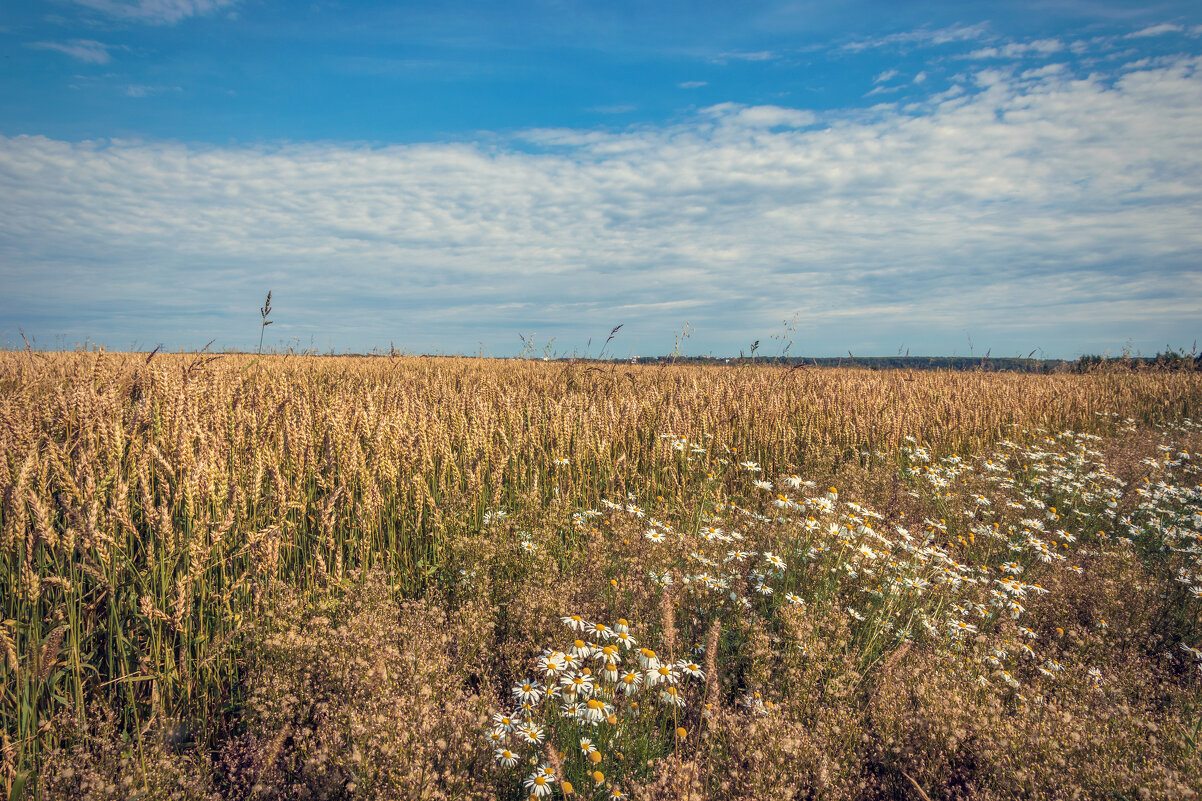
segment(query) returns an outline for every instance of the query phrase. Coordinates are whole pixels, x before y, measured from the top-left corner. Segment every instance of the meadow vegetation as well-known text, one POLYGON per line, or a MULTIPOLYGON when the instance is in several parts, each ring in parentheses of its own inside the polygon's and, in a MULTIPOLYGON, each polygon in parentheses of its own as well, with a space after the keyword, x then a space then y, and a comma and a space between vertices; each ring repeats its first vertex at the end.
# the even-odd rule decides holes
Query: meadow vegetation
POLYGON ((645 798, 1190 798, 1202 790, 1202 485, 1202 376, 1187 370, 1042 375, 694 365, 623 366, 441 358, 158 355, 0 352, 0 787, 8 798, 164 799, 645 798))

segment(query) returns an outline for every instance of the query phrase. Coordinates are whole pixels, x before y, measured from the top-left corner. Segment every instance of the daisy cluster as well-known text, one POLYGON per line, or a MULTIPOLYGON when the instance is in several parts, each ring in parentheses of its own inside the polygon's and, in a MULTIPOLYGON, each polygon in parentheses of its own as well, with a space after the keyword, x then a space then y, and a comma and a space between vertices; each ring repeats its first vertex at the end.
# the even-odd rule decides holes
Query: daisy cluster
MULTIPOLYGON (((921 532, 912 535, 907 527, 886 528, 882 514, 854 502, 841 500, 837 487, 809 494, 817 485, 793 475, 782 476, 771 486, 753 477, 760 467, 753 462, 741 462, 731 468, 748 473, 751 492, 765 492, 745 505, 728 500, 715 506, 692 532, 652 520, 643 537, 664 550, 662 564, 672 564, 672 569, 651 570, 650 579, 661 586, 679 581, 694 602, 694 607, 723 613, 755 611, 770 616, 783 605, 838 604, 850 618, 901 641, 927 634, 955 639, 978 630, 969 616, 990 610, 963 597, 963 588, 988 582, 988 571, 957 561, 954 552, 936 541, 949 535, 946 521, 924 519, 921 532)), ((1021 610, 1008 600, 1004 611, 1015 617, 1021 610)), ((1024 592, 1022 585, 1013 578, 1009 584, 1012 592, 1024 592)))
MULTIPOLYGON (((685 438, 664 435, 673 450, 686 452, 711 475, 732 472, 744 482, 743 500, 723 500, 701 514, 697 525, 677 527, 647 518, 644 536, 662 554, 647 577, 658 586, 679 582, 698 610, 772 614, 784 605, 836 604, 860 627, 861 643, 924 640, 955 655, 975 683, 1011 690, 1021 703, 1029 700, 1020 687, 1057 680, 1067 670, 1043 644, 1064 634, 1054 598, 1038 604, 1038 617, 1028 608, 1049 594, 1055 571, 1084 576, 1098 560, 1137 558, 1136 543, 1172 552, 1180 562, 1176 576, 1192 596, 1202 598, 1202 490, 1182 480, 1198 470, 1190 453, 1165 444, 1154 468, 1165 472, 1164 478, 1133 488, 1105 467, 1096 436, 1075 431, 1018 430, 988 456, 936 456, 912 438, 897 456, 908 493, 943 515, 886 524, 884 515, 841 497, 837 487, 814 493, 817 485, 790 474, 767 480, 760 465, 720 447, 715 459, 706 463, 707 450, 685 438)), ((634 513, 643 524, 647 513, 631 504, 604 503, 609 514, 634 513)), ((1105 681, 1098 667, 1083 665, 1072 668, 1099 688, 1105 681)), ((1181 651, 1202 656, 1192 644, 1180 643, 1181 651)), ((1103 632, 1109 624, 1100 618, 1092 624, 1103 632)))
MULTIPOLYGON (((973 462, 950 456, 935 463, 927 452, 912 448, 904 471, 931 497, 950 499, 957 484, 966 488, 958 494, 970 542, 981 536, 1003 546, 1009 558, 989 570, 988 586, 989 604, 1009 612, 1014 620, 1025 616, 1024 599, 1049 594, 1035 578, 1041 572, 1059 570, 1083 576, 1098 560, 1137 558, 1139 548, 1180 553, 1177 577, 1195 598, 1202 597, 1202 574, 1198 560, 1202 535, 1202 494, 1199 487, 1185 485, 1186 474, 1197 472, 1188 453, 1164 444, 1160 448, 1169 458, 1144 462, 1167 473, 1158 481, 1148 478, 1134 488, 1108 470, 1097 447, 1100 437, 1070 431, 1052 432, 1036 429, 1021 432, 1023 443, 1003 439, 1000 451, 973 462), (966 490, 969 484, 985 489, 966 490)), ((1006 666, 1006 658, 1011 652, 1030 666, 1026 673, 1036 679, 1056 679, 1066 668, 1054 658, 1039 659, 1033 644, 1038 638, 1064 635, 1056 620, 1031 620, 1010 630, 995 626, 994 638, 1005 637, 1005 644, 993 645, 982 663, 993 668, 992 676, 1014 690, 1022 684, 1006 666)), ((1097 688, 1106 682, 1098 667, 1084 666, 1084 674, 1097 688)), ((967 600, 953 608, 981 613, 980 607, 967 600)), ((953 627, 975 634, 977 627, 960 619, 953 627)), ((1108 628, 1107 620, 1097 619, 1093 625, 1102 632, 1108 628)), ((1180 648, 1198 657, 1196 649, 1183 642, 1180 648)), ((983 672, 975 678, 983 686, 991 681, 983 672)), ((1188 419, 1181 427, 1196 428, 1188 419)))
MULTIPOLYGON (((1202 484, 1187 486, 1182 482, 1185 477, 1202 472, 1202 466, 1193 463, 1194 455, 1167 445, 1159 445, 1163 458, 1146 460, 1159 475, 1155 481, 1150 477, 1134 490, 1139 499, 1133 511, 1118 518, 1119 525, 1131 541, 1145 544, 1173 555, 1176 581, 1184 586, 1192 599, 1202 600, 1202 484)), ((1184 427, 1194 427, 1190 420, 1185 420, 1184 427)), ((1186 648, 1192 653, 1197 654, 1196 649, 1186 648)))
MULTIPOLYGON (((687 684, 705 679, 701 666, 689 660, 662 660, 655 650, 640 646, 627 620, 621 618, 611 626, 600 622, 589 622, 577 614, 560 619, 573 638, 565 647, 544 650, 537 660, 532 674, 512 686, 513 711, 495 713, 486 737, 493 748, 496 761, 504 768, 514 768, 524 761, 537 765, 523 783, 534 798, 552 793, 556 784, 572 786, 565 773, 583 773, 596 790, 607 783, 601 768, 605 750, 616 748, 621 742, 629 721, 642 717, 661 717, 674 720, 678 711, 685 709, 687 684), (574 760, 566 767, 548 762, 539 764, 540 749, 546 746, 548 755, 560 756, 556 750, 565 739, 579 741, 580 772, 574 760)), ((627 797, 616 786, 606 785, 610 800, 627 797)), ((684 729, 677 729, 677 736, 684 737, 684 729)))
MULTIPOLYGON (((722 621, 723 629, 755 617, 770 624, 789 608, 799 615, 843 613, 865 665, 908 642, 939 653, 949 672, 986 693, 998 693, 1018 711, 1046 703, 1067 687, 1085 686, 1106 694, 1110 681, 1098 665, 1074 663, 1064 647, 1067 598, 1056 598, 1111 560, 1132 560, 1154 551, 1172 560, 1183 593, 1202 599, 1202 489, 1192 481, 1199 469, 1189 451, 1167 444, 1145 464, 1154 474, 1132 486, 1107 468, 1098 437, 1081 432, 1016 429, 985 456, 939 456, 912 439, 897 454, 899 492, 918 501, 879 512, 795 474, 767 475, 761 465, 723 447, 673 435, 662 437, 676 467, 700 480, 699 507, 672 518, 632 495, 574 514, 575 526, 636 532, 615 555, 634 582, 647 581, 650 596, 667 591, 693 623, 693 637, 711 621, 722 621)), ((544 796, 565 779, 563 766, 540 762, 540 749, 578 740, 584 769, 599 790, 621 792, 606 784, 599 764, 635 719, 655 717, 661 726, 686 706, 684 690, 690 680, 704 681, 706 670, 687 660, 664 660, 638 642, 625 619, 609 625, 570 615, 561 619, 573 638, 564 646, 541 653, 532 676, 512 687, 515 709, 496 715, 489 737, 501 766, 514 769, 524 761, 536 768, 524 781, 532 797, 544 796)), ((752 685, 731 686, 737 705, 753 716, 771 716, 777 708, 752 685)), ((1166 651, 1202 666, 1202 642, 1171 641, 1166 651)), ((791 642, 801 659, 809 658, 812 642, 791 642)), ((1107 636, 1108 622, 1100 618, 1090 623, 1097 636, 1107 636)))

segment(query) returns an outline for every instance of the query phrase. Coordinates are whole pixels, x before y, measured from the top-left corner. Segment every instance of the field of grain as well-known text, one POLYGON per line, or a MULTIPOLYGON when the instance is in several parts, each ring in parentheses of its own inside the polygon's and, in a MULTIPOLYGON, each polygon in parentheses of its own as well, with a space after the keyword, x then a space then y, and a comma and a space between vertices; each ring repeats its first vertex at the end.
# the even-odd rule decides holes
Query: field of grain
POLYGON ((0 352, 0 707, 5 798, 35 798, 811 798, 1168 798, 1202 792, 1202 622, 1202 496, 1198 475, 1202 378, 1190 371, 1045 375, 752 367, 623 366, 466 359, 157 355, 0 352))

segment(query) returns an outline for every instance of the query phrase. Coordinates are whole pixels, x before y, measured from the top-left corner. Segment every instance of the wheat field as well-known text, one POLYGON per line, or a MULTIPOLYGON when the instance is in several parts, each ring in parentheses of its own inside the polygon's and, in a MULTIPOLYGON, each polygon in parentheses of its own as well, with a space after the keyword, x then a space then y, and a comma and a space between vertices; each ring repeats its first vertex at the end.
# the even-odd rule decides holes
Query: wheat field
POLYGON ((1202 790, 1200 637, 1202 503, 1192 456, 1202 404, 1202 378, 1192 371, 1036 375, 735 366, 625 365, 442 358, 50 353, 0 352, 0 629, 4 790, 7 798, 712 798, 825 798, 1188 797, 1202 790))

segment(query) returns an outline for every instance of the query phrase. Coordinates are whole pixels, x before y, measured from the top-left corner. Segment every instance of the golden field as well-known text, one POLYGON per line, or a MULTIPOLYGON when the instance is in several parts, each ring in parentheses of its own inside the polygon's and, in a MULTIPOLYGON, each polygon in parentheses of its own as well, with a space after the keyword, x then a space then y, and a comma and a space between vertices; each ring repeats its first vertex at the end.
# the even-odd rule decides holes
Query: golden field
POLYGON ((465 359, 44 353, 0 352, 0 663, 4 793, 10 798, 758 798, 1186 798, 1202 790, 1202 660, 1201 500, 1195 463, 1202 382, 1195 372, 1107 372, 1055 375, 557 363, 465 359))

